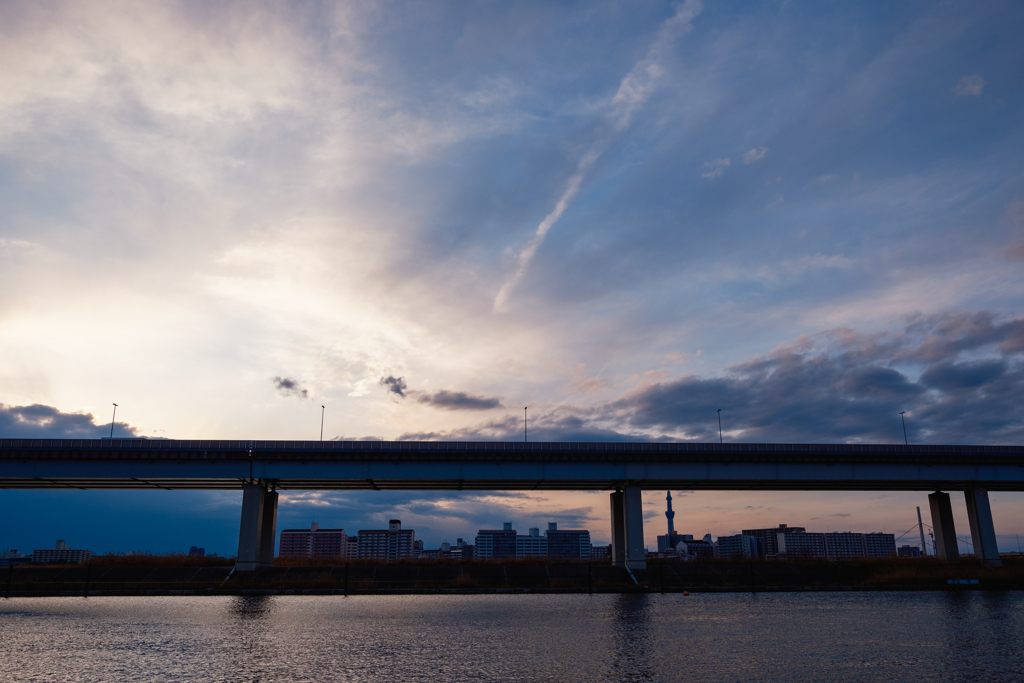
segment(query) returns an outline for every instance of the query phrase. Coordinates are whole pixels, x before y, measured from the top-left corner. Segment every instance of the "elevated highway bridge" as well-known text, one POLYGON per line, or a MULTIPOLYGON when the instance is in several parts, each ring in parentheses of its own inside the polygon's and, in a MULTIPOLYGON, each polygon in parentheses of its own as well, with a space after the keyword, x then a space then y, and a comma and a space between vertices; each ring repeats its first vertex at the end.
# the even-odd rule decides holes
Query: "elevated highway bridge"
POLYGON ((150 489, 239 489, 244 490, 237 569, 246 570, 273 562, 278 491, 287 490, 602 490, 610 492, 614 562, 632 567, 644 566, 641 490, 649 489, 796 491, 840 490, 871 491, 884 490, 933 491, 929 498, 939 555, 952 558, 958 552, 948 491, 964 491, 976 554, 990 562, 999 562, 987 491, 1024 491, 1024 446, 996 446, 831 444, 739 444, 568 442, 257 441, 111 439, 87 440, 0 439, 0 488, 150 489))

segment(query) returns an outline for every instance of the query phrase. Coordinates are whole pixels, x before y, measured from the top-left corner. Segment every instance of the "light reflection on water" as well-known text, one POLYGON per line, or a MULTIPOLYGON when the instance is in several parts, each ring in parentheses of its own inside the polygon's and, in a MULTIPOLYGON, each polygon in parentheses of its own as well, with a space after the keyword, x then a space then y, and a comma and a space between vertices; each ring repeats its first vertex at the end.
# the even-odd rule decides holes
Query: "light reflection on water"
POLYGON ((0 601, 0 680, 91 681, 421 681, 452 680, 551 681, 875 681, 1024 680, 1024 592, 874 593, 643 595, 468 595, 21 598, 0 601))

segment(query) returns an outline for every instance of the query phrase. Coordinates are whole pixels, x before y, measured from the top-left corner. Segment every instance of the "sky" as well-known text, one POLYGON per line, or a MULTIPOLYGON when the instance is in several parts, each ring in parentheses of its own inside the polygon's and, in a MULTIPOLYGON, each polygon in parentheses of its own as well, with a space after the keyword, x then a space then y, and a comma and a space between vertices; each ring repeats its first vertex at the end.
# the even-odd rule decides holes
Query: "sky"
MULTIPOLYGON (((519 440, 524 406, 529 408, 531 441, 711 441, 720 437, 733 442, 901 443, 903 411, 910 443, 1021 444, 1024 437, 1024 7, 1014 2, 637 2, 394 3, 0 2, 0 437, 92 437, 114 433, 152 438, 313 439, 342 439, 519 440)), ((51 547, 56 538, 97 551, 235 550, 240 498, 236 492, 0 492, 0 547, 51 547)), ((606 494, 299 492, 281 498, 281 527, 377 528, 397 516, 431 547, 511 519, 520 530, 554 521, 609 539, 606 494)), ((925 494, 675 492, 679 532, 716 535, 785 523, 811 529, 906 530, 925 494)), ((1024 495, 993 493, 993 514, 1003 550, 1024 530, 1024 495)), ((664 492, 645 493, 647 544, 664 531, 664 492)), ((969 536, 961 496, 954 496, 960 536, 969 536)))

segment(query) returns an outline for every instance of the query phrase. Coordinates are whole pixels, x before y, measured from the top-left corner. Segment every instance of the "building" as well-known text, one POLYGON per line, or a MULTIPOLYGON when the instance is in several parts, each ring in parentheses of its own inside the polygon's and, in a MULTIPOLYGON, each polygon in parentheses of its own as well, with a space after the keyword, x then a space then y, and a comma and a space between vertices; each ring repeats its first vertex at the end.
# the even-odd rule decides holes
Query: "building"
POLYGON ((713 559, 714 555, 714 546, 710 540, 693 540, 691 535, 688 539, 682 537, 677 544, 676 547, 677 552, 680 556, 690 560, 699 559, 713 559), (685 553, 681 552, 685 548, 685 553))
POLYGON ((591 561, 607 561, 611 559, 611 545, 591 545, 590 557, 591 561))
POLYGON ((548 529, 545 533, 547 538, 547 553, 550 558, 577 560, 590 560, 590 535, 589 530, 557 530, 557 523, 548 523, 548 529))
POLYGON ((919 547, 910 545, 902 545, 897 548, 897 555, 900 557, 921 557, 921 550, 919 547))
POLYGON ((693 535, 689 534, 679 534, 673 531, 671 535, 661 535, 657 537, 658 549, 659 553, 667 552, 675 549, 680 541, 694 541, 693 535))
POLYGON ((55 549, 44 549, 34 550, 31 557, 32 563, 66 562, 80 564, 88 562, 91 558, 92 552, 88 550, 78 550, 69 548, 63 539, 56 541, 55 549))
POLYGON ((502 530, 479 530, 475 539, 474 554, 474 559, 493 559, 516 558, 517 535, 510 522, 505 522, 502 530))
POLYGON ((849 532, 832 532, 824 534, 824 556, 833 560, 842 560, 867 557, 864 539, 864 534, 849 532))
POLYGON ((358 534, 357 557, 361 559, 371 559, 389 561, 412 557, 415 541, 413 530, 402 530, 400 520, 390 520, 388 530, 360 530, 358 534))
POLYGON ((835 561, 865 558, 890 557, 897 555, 893 534, 879 533, 864 534, 851 532, 812 533, 806 532, 790 532, 777 534, 778 556, 790 558, 804 557, 809 558, 824 558, 835 561))
POLYGON ((319 524, 313 521, 309 530, 299 529, 291 529, 281 530, 280 539, 279 556, 289 558, 347 558, 349 549, 348 537, 344 529, 320 529, 319 524))
POLYGON ((474 545, 465 543, 462 538, 457 538, 456 545, 452 550, 452 559, 459 560, 470 560, 474 559, 474 545))
POLYGON ((191 546, 188 553, 189 556, 204 557, 205 555, 205 549, 200 547, 195 546, 191 546))
POLYGON ((781 524, 775 528, 754 529, 742 530, 742 535, 753 536, 759 539, 761 543, 765 557, 771 558, 779 555, 778 544, 778 538, 780 534, 805 532, 805 528, 801 527, 789 527, 785 524, 781 524))
POLYGON ((719 536, 714 544, 715 557, 728 559, 733 558, 753 559, 763 556, 762 546, 760 540, 753 536, 739 534, 731 536, 719 536))
POLYGON ((897 551, 895 543, 895 535, 891 534, 874 532, 876 533, 872 533, 864 534, 866 557, 873 558, 897 556, 897 551))
POLYGON ((13 565, 26 564, 32 561, 32 557, 20 553, 15 549, 11 549, 9 550, 3 551, 0 561, 0 566, 9 566, 13 565))
POLYGON ((776 541, 777 556, 789 559, 798 558, 826 558, 825 534, 787 531, 778 533, 776 541))
POLYGON ((516 540, 516 557, 519 558, 541 556, 548 556, 548 537, 540 535, 539 528, 530 528, 528 535, 517 535, 516 540))

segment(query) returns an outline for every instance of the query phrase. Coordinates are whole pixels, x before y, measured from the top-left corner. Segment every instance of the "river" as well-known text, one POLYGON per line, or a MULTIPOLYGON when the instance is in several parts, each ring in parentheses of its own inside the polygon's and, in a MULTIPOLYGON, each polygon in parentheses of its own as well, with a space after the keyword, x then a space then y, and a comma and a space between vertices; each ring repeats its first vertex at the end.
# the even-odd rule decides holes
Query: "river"
POLYGON ((165 597, 17 598, 0 601, 0 679, 15 681, 546 681, 562 683, 608 681, 1024 681, 1024 592, 858 592, 848 593, 704 594, 632 594, 165 597))

